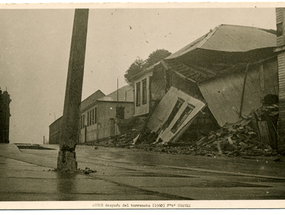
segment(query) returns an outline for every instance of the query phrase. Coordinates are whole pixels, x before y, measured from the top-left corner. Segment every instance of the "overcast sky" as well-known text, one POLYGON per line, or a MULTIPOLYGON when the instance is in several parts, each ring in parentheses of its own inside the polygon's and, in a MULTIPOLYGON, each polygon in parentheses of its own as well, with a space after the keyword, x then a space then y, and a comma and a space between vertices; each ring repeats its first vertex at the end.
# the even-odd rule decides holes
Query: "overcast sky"
MULTIPOLYGON (((62 115, 72 31, 74 9, 46 9, 22 10, 0 9, 0 86, 4 91, 7 87, 11 97, 10 142, 42 143, 43 136, 48 137, 49 125, 62 115)), ((89 14, 88 30, 83 89, 82 99, 84 99, 99 89, 106 94, 116 90, 116 81, 118 77, 120 87, 126 84, 123 75, 134 60, 138 57, 145 59, 155 50, 164 48, 173 53, 209 31, 221 24, 230 24, 250 26, 271 29, 276 29, 275 22, 275 8, 269 8, 259 9, 255 8, 239 9, 226 9, 90 9, 89 14)))

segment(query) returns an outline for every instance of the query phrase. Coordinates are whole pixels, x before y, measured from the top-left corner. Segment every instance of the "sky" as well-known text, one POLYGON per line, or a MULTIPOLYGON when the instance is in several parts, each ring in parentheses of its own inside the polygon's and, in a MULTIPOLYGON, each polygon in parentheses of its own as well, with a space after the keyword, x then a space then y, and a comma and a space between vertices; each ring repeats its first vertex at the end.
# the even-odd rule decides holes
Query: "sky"
MULTIPOLYGON (((62 116, 68 66, 74 14, 74 9, 0 9, 0 86, 2 90, 8 90, 12 100, 10 104, 11 117, 10 122, 10 142, 17 143, 43 143, 43 136, 48 140, 49 125, 56 119, 62 116)), ((144 60, 154 51, 158 49, 165 49, 173 53, 221 24, 229 24, 249 26, 270 29, 276 29, 275 14, 275 8, 252 8, 201 8, 173 9, 169 8, 127 9, 112 8, 106 9, 90 9, 89 14, 85 63, 82 98, 83 100, 100 88, 103 93, 108 94, 116 90, 117 86, 117 79, 119 79, 119 87, 125 86, 124 73, 134 61, 138 57, 144 60)))

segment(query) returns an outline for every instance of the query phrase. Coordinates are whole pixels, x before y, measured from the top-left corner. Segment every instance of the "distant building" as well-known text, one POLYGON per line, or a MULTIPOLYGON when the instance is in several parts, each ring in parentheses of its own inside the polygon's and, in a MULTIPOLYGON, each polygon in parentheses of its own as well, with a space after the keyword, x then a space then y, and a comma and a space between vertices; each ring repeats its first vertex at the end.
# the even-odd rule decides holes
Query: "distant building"
MULTIPOLYGON (((124 121, 134 116, 134 112, 133 89, 131 86, 125 86, 107 95, 106 95, 99 90, 94 93, 90 96, 81 102, 80 107, 80 119, 78 131, 79 133, 79 144, 99 141, 103 139, 122 134, 124 133, 124 121)), ((49 128, 50 133, 49 142, 51 144, 58 144, 60 139, 61 127, 61 118, 59 118, 50 125, 49 128)))
MULTIPOLYGON (((59 144, 61 136, 62 122, 62 115, 61 117, 55 120, 49 127, 49 144, 59 144)), ((105 96, 105 94, 99 90, 98 90, 83 101, 81 102, 80 107, 80 112, 81 112, 87 109, 92 106, 94 102, 98 99, 105 96)), ((80 125, 79 126, 80 128, 80 125)), ((79 133, 79 130, 78 131, 79 133)))
MULTIPOLYGON (((90 103, 90 105, 84 108, 81 108, 80 131, 79 140, 80 143, 84 143, 98 141, 107 138, 122 134, 123 133, 120 124, 123 124, 123 121, 130 118, 134 115, 133 92, 133 88, 130 86, 125 86, 117 90, 108 95, 98 99, 90 103)), ((87 100, 88 101, 89 97, 81 103, 87 100)))
POLYGON ((10 109, 9 105, 11 101, 10 96, 7 91, 4 91, 3 94, 1 88, 0 91, 0 143, 9 143, 9 129, 10 113, 10 109))
POLYGON ((62 122, 62 115, 61 117, 54 121, 49 127, 49 144, 59 144, 61 132, 62 122))

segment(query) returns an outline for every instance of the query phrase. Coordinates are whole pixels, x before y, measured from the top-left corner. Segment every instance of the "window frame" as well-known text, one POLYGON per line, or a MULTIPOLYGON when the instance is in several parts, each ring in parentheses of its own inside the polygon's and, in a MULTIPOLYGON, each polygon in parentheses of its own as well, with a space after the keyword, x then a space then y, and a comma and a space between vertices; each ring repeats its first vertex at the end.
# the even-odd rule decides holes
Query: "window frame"
POLYGON ((147 104, 147 78, 146 78, 142 80, 142 105, 147 104))
POLYGON ((136 85, 136 107, 139 107, 141 104, 141 82, 137 82, 136 85))
POLYGON ((162 130, 166 129, 171 123, 179 111, 183 104, 184 104, 185 100, 181 99, 183 98, 178 98, 169 116, 165 122, 162 127, 162 130))
POLYGON ((171 131, 172 133, 176 133, 179 129, 181 126, 189 116, 195 108, 196 107, 188 103, 186 107, 185 107, 183 111, 173 126, 172 125, 171 131), (189 111, 186 110, 189 109, 189 111))

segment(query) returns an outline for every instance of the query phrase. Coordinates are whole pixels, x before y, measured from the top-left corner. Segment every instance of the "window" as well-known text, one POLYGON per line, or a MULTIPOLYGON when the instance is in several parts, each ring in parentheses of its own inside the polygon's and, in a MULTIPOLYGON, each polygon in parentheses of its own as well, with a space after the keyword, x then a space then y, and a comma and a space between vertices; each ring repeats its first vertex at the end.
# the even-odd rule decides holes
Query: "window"
POLYGON ((142 82, 142 104, 146 104, 147 102, 147 79, 144 79, 142 82))
POLYGON ((124 109, 126 108, 122 107, 116 107, 116 117, 119 119, 124 119, 124 109))
POLYGON ((195 107, 189 104, 188 105, 183 112, 179 118, 176 122, 174 126, 172 127, 171 132, 174 133, 178 130, 178 129, 183 123, 187 118, 193 110, 195 107))
POLYGON ((85 115, 83 115, 85 114, 81 115, 81 129, 84 128, 85 122, 85 115))
POLYGON ((167 128, 172 121, 179 110, 184 102, 184 100, 180 98, 179 97, 173 109, 166 122, 163 124, 162 129, 163 130, 167 128))
POLYGON ((85 113, 83 116, 83 129, 85 126, 85 113))
POLYGON ((139 81, 137 84, 136 82, 136 106, 140 106, 141 98, 141 88, 140 90, 141 85, 139 81))
POLYGON ((95 120, 94 113, 95 111, 96 110, 92 109, 91 114, 91 123, 92 125, 95 124, 95 120))
POLYGON ((90 112, 88 110, 87 115, 87 126, 91 125, 89 124, 90 120, 89 121, 90 117, 90 112))
POLYGON ((94 112, 94 123, 97 123, 97 107, 95 107, 94 112))

